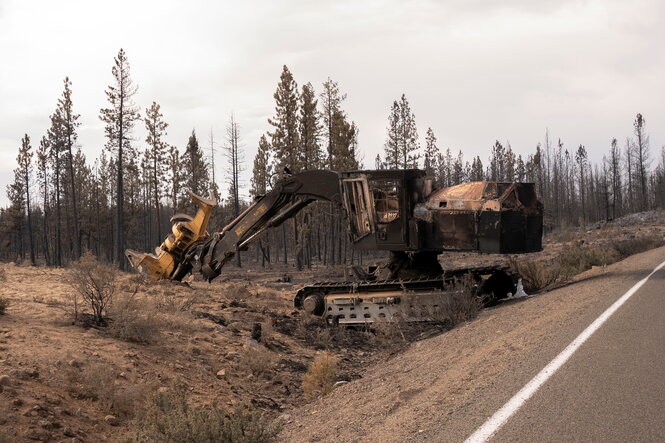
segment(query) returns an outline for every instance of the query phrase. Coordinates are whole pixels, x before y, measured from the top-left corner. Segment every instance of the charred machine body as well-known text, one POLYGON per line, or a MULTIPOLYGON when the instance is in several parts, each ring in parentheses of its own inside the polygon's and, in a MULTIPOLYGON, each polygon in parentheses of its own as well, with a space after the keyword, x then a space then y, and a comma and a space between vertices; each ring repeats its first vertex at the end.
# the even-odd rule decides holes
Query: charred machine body
POLYGON ((353 268, 355 279, 351 281, 321 282, 303 287, 295 294, 294 305, 335 324, 352 324, 394 320, 423 321, 435 316, 449 298, 470 288, 478 295, 500 298, 518 292, 519 278, 505 266, 450 268, 438 256, 445 251, 468 251, 492 254, 519 254, 539 251, 542 247, 543 210, 532 183, 473 182, 437 189, 433 180, 420 170, 375 170, 342 172, 308 171, 298 174, 285 174, 266 195, 258 197, 247 210, 221 230, 208 234, 207 224, 215 202, 192 195, 199 208, 195 217, 180 214, 174 216, 172 233, 152 255, 128 250, 126 254, 133 266, 151 278, 180 280, 190 273, 201 273, 208 281, 218 276, 224 264, 267 230, 278 226, 312 202, 319 200, 337 203, 344 209, 348 224, 348 233, 352 247, 358 250, 389 251, 390 257, 386 264, 368 269, 353 268))

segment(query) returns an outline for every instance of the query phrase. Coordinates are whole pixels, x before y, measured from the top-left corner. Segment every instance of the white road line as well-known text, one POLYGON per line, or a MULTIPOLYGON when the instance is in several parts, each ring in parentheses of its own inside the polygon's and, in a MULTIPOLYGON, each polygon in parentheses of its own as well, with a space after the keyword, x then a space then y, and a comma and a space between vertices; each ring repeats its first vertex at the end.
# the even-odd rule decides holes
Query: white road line
POLYGON ((656 272, 665 266, 665 261, 659 265, 646 277, 637 283, 606 310, 530 381, 501 408, 468 438, 465 443, 477 443, 484 442, 490 439, 527 400, 556 372, 593 333, 598 330, 611 315, 617 310, 656 272))

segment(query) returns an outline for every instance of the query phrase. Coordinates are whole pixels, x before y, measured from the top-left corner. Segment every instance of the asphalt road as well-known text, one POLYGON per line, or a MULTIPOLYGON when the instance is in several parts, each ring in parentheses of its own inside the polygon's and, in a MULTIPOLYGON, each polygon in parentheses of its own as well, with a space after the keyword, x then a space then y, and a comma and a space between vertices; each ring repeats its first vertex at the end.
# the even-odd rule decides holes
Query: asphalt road
POLYGON ((612 441, 629 442, 646 441, 665 442, 665 270, 659 270, 580 347, 577 351, 508 421, 494 436, 491 441, 559 442, 566 441, 612 441))

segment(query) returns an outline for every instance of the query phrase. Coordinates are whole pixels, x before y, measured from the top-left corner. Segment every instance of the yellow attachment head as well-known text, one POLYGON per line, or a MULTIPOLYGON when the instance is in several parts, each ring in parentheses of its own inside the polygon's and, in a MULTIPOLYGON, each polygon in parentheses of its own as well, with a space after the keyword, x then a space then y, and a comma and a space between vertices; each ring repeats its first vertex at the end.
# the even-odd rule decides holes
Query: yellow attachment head
POLYGON ((206 238, 208 234, 206 230, 213 208, 216 204, 215 200, 202 198, 190 192, 190 196, 199 207, 194 218, 185 214, 177 214, 170 219, 173 224, 171 233, 156 251, 157 255, 140 253, 132 250, 126 250, 125 253, 132 266, 144 275, 156 280, 170 278, 178 265, 184 258, 184 254, 193 244, 206 238))
POLYGON ((136 269, 143 275, 152 279, 157 280, 169 278, 173 272, 175 265, 173 256, 168 252, 163 250, 156 256, 152 254, 146 254, 127 249, 125 253, 132 266, 136 269))

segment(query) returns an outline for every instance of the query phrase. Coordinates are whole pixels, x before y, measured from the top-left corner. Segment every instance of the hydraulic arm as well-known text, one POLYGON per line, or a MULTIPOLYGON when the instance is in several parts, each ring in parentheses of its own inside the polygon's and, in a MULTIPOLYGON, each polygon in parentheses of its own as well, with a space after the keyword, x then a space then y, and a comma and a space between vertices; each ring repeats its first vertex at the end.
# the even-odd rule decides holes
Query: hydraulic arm
POLYGON ((195 218, 179 213, 170 220, 173 224, 172 232, 153 255, 127 250, 126 254, 132 265, 142 273, 154 279, 168 279, 180 281, 190 272, 199 272, 209 281, 218 276, 223 266, 240 250, 245 250, 250 243, 267 230, 278 226, 315 200, 340 202, 338 174, 330 171, 315 170, 293 175, 287 174, 277 182, 271 191, 260 197, 250 206, 220 231, 209 234, 206 230, 215 201, 202 198, 191 193, 191 197, 199 207, 195 218))

